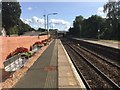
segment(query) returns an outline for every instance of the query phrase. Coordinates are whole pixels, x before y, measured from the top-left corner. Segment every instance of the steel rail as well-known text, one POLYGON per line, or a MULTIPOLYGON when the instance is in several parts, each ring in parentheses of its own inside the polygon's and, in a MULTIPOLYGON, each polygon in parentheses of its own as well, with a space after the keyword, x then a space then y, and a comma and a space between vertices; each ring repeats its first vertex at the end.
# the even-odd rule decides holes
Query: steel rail
MULTIPOLYGON (((78 66, 75 62, 71 57, 69 53, 68 54, 74 65, 82 80, 87 90, 92 90, 86 79, 85 79, 78 66)), ((66 45, 67 45, 67 44, 66 43, 66 45)))
POLYGON ((67 44, 75 53, 76 51, 76 55, 77 54, 89 64, 98 74, 102 76, 103 79, 104 77, 104 81, 105 80, 110 84, 114 87, 112 88, 120 88, 117 84, 108 77, 95 66, 89 61, 88 62, 87 58, 82 55, 70 45, 68 44, 67 44))
POLYGON ((101 59, 106 62, 112 65, 113 66, 118 68, 119 70, 120 68, 120 66, 109 61, 108 60, 110 59, 107 59, 102 56, 95 53, 94 52, 87 49, 81 46, 79 47, 80 46, 75 46, 84 50, 85 50, 85 51, 90 53, 91 54, 92 54, 98 58, 101 59))

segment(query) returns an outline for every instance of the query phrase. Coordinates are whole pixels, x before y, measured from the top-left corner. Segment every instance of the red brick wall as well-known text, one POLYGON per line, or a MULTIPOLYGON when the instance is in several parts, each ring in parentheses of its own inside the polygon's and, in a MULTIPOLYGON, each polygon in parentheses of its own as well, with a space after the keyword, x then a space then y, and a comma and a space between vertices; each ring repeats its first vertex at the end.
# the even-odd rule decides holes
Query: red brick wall
POLYGON ((36 41, 40 41, 46 39, 47 39, 47 35, 43 35, 45 36, 40 36, 39 40, 37 36, 27 36, 13 37, 0 37, 0 68, 4 67, 3 66, 3 62, 5 61, 5 59, 7 56, 8 55, 18 47, 24 47, 29 49, 31 45, 32 46, 36 41))

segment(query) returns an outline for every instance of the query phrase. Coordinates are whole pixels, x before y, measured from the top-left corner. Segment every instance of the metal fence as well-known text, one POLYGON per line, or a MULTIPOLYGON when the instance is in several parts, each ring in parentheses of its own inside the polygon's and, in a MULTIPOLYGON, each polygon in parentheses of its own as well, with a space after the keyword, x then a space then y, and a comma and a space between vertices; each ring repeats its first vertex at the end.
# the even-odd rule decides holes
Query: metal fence
MULTIPOLYGON (((5 71, 10 72, 16 71, 17 70, 24 66, 24 65, 28 59, 27 59, 24 57, 22 57, 22 53, 21 55, 20 53, 8 59, 3 62, 4 64, 5 71)), ((34 54, 40 50, 41 48, 42 47, 35 46, 33 47, 32 48, 32 53, 34 54)))
POLYGON ((4 62, 5 71, 10 72, 15 71, 19 69, 24 66, 24 65, 27 60, 25 57, 21 57, 21 54, 18 54, 8 59, 4 62))
POLYGON ((34 53, 38 52, 41 48, 43 46, 38 46, 36 45, 32 47, 32 53, 34 53))

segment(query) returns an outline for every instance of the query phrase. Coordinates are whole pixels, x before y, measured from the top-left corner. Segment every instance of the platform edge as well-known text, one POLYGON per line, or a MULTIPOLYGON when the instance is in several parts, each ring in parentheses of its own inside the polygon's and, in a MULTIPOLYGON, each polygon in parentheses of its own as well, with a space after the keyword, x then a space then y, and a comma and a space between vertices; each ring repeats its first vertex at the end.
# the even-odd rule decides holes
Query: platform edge
POLYGON ((71 60, 69 56, 62 43, 60 39, 60 41, 61 45, 67 57, 71 67, 76 79, 77 79, 78 83, 80 87, 85 89, 86 88, 83 82, 78 73, 71 60))

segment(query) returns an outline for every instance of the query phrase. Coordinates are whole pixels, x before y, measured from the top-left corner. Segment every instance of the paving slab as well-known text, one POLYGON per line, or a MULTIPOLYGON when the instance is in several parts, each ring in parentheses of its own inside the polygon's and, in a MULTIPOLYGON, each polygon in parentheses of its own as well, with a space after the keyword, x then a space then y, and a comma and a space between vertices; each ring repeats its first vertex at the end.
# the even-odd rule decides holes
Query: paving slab
POLYGON ((18 82, 13 88, 50 88, 55 89, 60 88, 58 89, 64 88, 68 88, 68 90, 69 90, 69 88, 73 89, 74 90, 82 88, 82 83, 81 86, 77 78, 76 77, 75 71, 73 69, 74 66, 72 65, 71 64, 65 51, 64 50, 64 46, 63 48, 62 44, 59 39, 58 40, 54 40, 51 44, 38 59, 33 65, 26 73, 18 82))
POLYGON ((59 85, 60 87, 73 86, 78 86, 77 82, 76 81, 73 77, 74 76, 68 77, 67 76, 65 77, 66 76, 59 78, 59 85))
POLYGON ((68 89, 71 88, 75 88, 72 90, 75 90, 77 87, 78 89, 82 88, 82 84, 80 87, 80 84, 77 78, 76 77, 75 72, 74 74, 73 67, 74 67, 73 64, 72 65, 68 59, 67 53, 66 53, 64 48, 60 40, 58 40, 58 85, 59 89, 68 88, 68 89))
POLYGON ((33 65, 26 73, 18 82, 13 88, 57 88, 58 86, 58 79, 57 75, 58 77, 57 62, 57 40, 54 40, 51 44, 38 59, 33 65))

